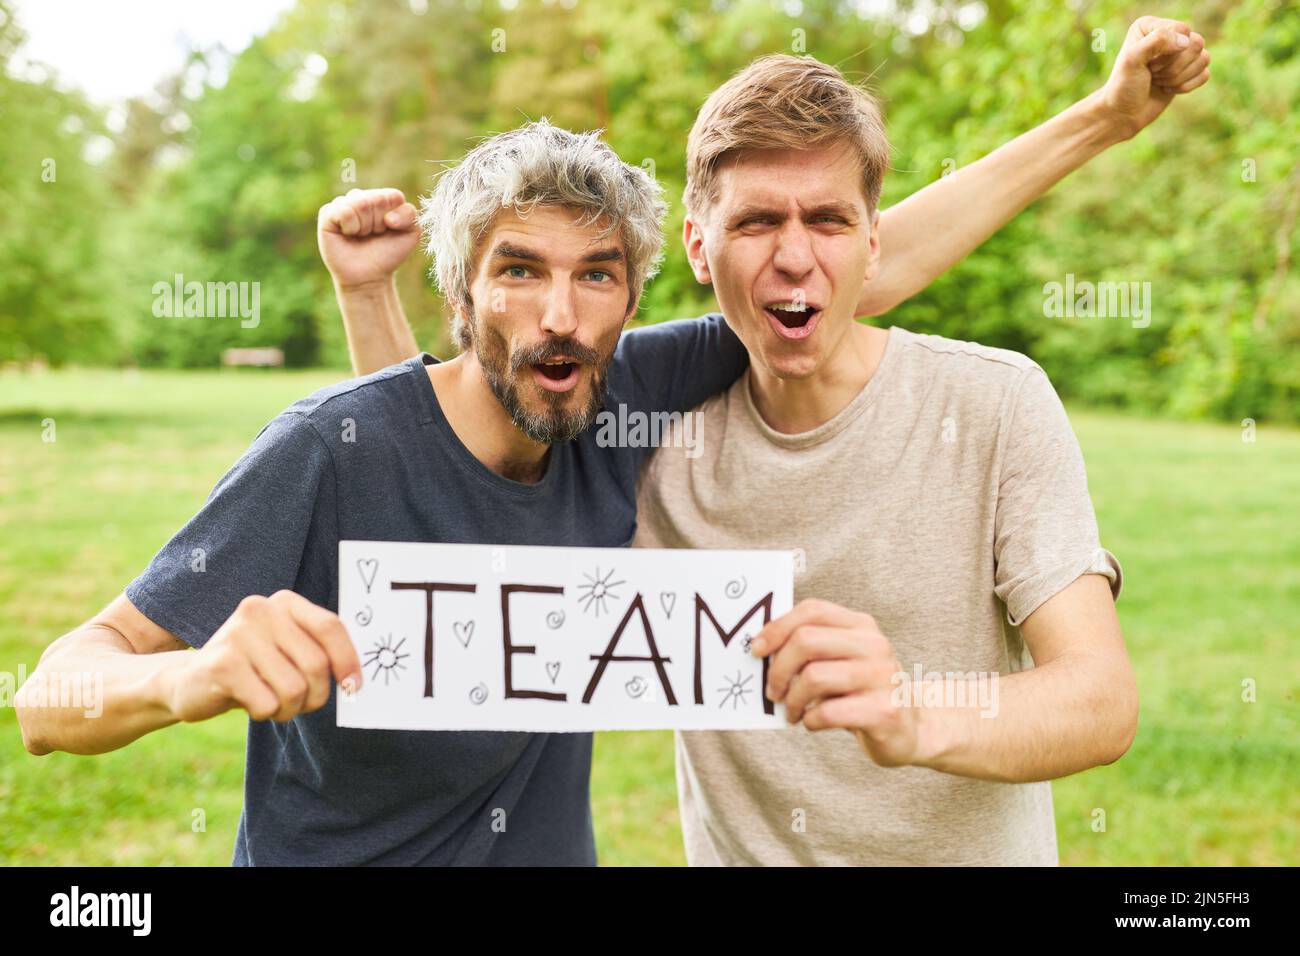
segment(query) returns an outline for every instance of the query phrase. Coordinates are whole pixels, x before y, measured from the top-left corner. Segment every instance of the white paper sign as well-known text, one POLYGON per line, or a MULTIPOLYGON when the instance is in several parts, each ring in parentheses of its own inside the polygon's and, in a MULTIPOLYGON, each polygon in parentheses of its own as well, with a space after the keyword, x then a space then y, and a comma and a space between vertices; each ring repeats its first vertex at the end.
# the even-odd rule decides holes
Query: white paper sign
POLYGON ((360 728, 466 730, 587 731, 617 729, 745 729, 786 727, 783 707, 764 696, 766 662, 749 653, 749 643, 765 623, 793 607, 793 552, 572 548, 344 541, 340 542, 339 611, 361 658, 365 678, 359 692, 337 694, 337 725, 360 728))

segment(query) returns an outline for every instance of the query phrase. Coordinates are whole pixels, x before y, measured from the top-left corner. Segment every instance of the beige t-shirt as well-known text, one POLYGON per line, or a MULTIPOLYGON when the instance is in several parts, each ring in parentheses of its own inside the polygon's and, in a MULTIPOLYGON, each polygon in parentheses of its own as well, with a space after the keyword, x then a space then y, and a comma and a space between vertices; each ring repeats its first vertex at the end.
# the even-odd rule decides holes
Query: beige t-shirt
MULTIPOLYGON (((730 389, 702 404, 697 458, 665 440, 644 471, 638 501, 638 547, 798 549, 794 600, 817 596, 873 615, 905 671, 1011 673, 1034 666, 1017 626, 1035 609, 1086 572, 1105 574, 1117 599, 1123 578, 1117 559, 1101 546, 1079 446, 1058 397, 1041 367, 1019 353, 892 328, 879 367, 863 390, 836 417, 806 434, 786 435, 770 429, 753 405, 747 374, 730 389)), ((852 734, 838 729, 812 734, 799 725, 788 730, 678 733, 677 774, 684 840, 690 864, 1056 865, 1058 861, 1050 782, 1005 785, 915 767, 879 768, 863 753, 852 734)))

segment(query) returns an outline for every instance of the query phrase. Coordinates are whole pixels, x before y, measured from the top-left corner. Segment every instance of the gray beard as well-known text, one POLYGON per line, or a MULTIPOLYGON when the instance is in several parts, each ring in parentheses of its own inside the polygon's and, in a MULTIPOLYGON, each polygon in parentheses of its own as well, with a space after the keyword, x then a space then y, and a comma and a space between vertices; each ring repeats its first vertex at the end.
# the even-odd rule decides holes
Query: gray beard
MULTIPOLYGON (((542 411, 530 411, 524 407, 519 392, 518 369, 508 369, 483 347, 481 336, 475 334, 473 338, 476 355, 490 389, 509 415, 514 426, 534 441, 548 445, 571 441, 591 426, 604 403, 607 384, 607 376, 603 367, 594 378, 591 398, 583 409, 565 412, 562 407, 566 394, 545 392, 546 400, 552 407, 542 411)), ((522 368, 529 368, 531 363, 523 363, 522 368)))

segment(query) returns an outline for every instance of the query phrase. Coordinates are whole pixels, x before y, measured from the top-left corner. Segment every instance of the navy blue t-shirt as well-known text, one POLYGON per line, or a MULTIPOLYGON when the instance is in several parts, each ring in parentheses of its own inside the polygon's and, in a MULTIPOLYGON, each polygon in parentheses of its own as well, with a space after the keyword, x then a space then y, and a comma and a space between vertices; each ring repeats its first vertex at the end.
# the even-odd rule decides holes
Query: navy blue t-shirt
MULTIPOLYGON (((459 440, 440 409, 425 366, 438 360, 424 354, 365 377, 330 386, 292 405, 268 424, 195 515, 126 589, 127 598, 149 619, 194 647, 201 647, 247 596, 288 589, 337 612, 338 542, 343 539, 605 547, 629 546, 635 534, 635 483, 649 448, 599 447, 594 427, 572 442, 551 446, 543 479, 530 485, 505 478, 484 467, 459 440)), ((594 865, 595 851, 589 802, 591 734, 383 730, 337 727, 333 686, 327 706, 283 723, 249 720, 244 807, 234 850, 235 865, 391 865, 504 864, 594 865)), ((685 411, 734 382, 748 362, 743 347, 719 314, 677 321, 624 333, 611 366, 605 408, 614 413, 685 411)))

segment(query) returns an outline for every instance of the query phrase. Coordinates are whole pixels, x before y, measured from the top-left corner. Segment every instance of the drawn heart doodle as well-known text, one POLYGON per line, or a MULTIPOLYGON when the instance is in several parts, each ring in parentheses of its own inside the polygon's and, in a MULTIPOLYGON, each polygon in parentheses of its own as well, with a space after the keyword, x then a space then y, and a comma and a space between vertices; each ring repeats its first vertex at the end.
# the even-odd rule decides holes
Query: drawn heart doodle
POLYGON ((454 622, 453 629, 457 638, 463 647, 467 647, 472 637, 475 624, 473 620, 462 622, 454 622))
POLYGON ((376 576, 378 563, 377 559, 358 559, 357 566, 366 589, 366 592, 369 593, 376 576))
POLYGON ((356 612, 355 617, 356 622, 361 626, 367 626, 373 618, 373 612, 370 606, 368 605, 356 612))
POLYGON ((667 617, 671 617, 672 612, 675 606, 676 596, 675 592, 661 592, 660 597, 660 601, 667 617))
POLYGON ((559 661, 546 662, 546 670, 553 684, 555 684, 557 679, 561 664, 559 661))

